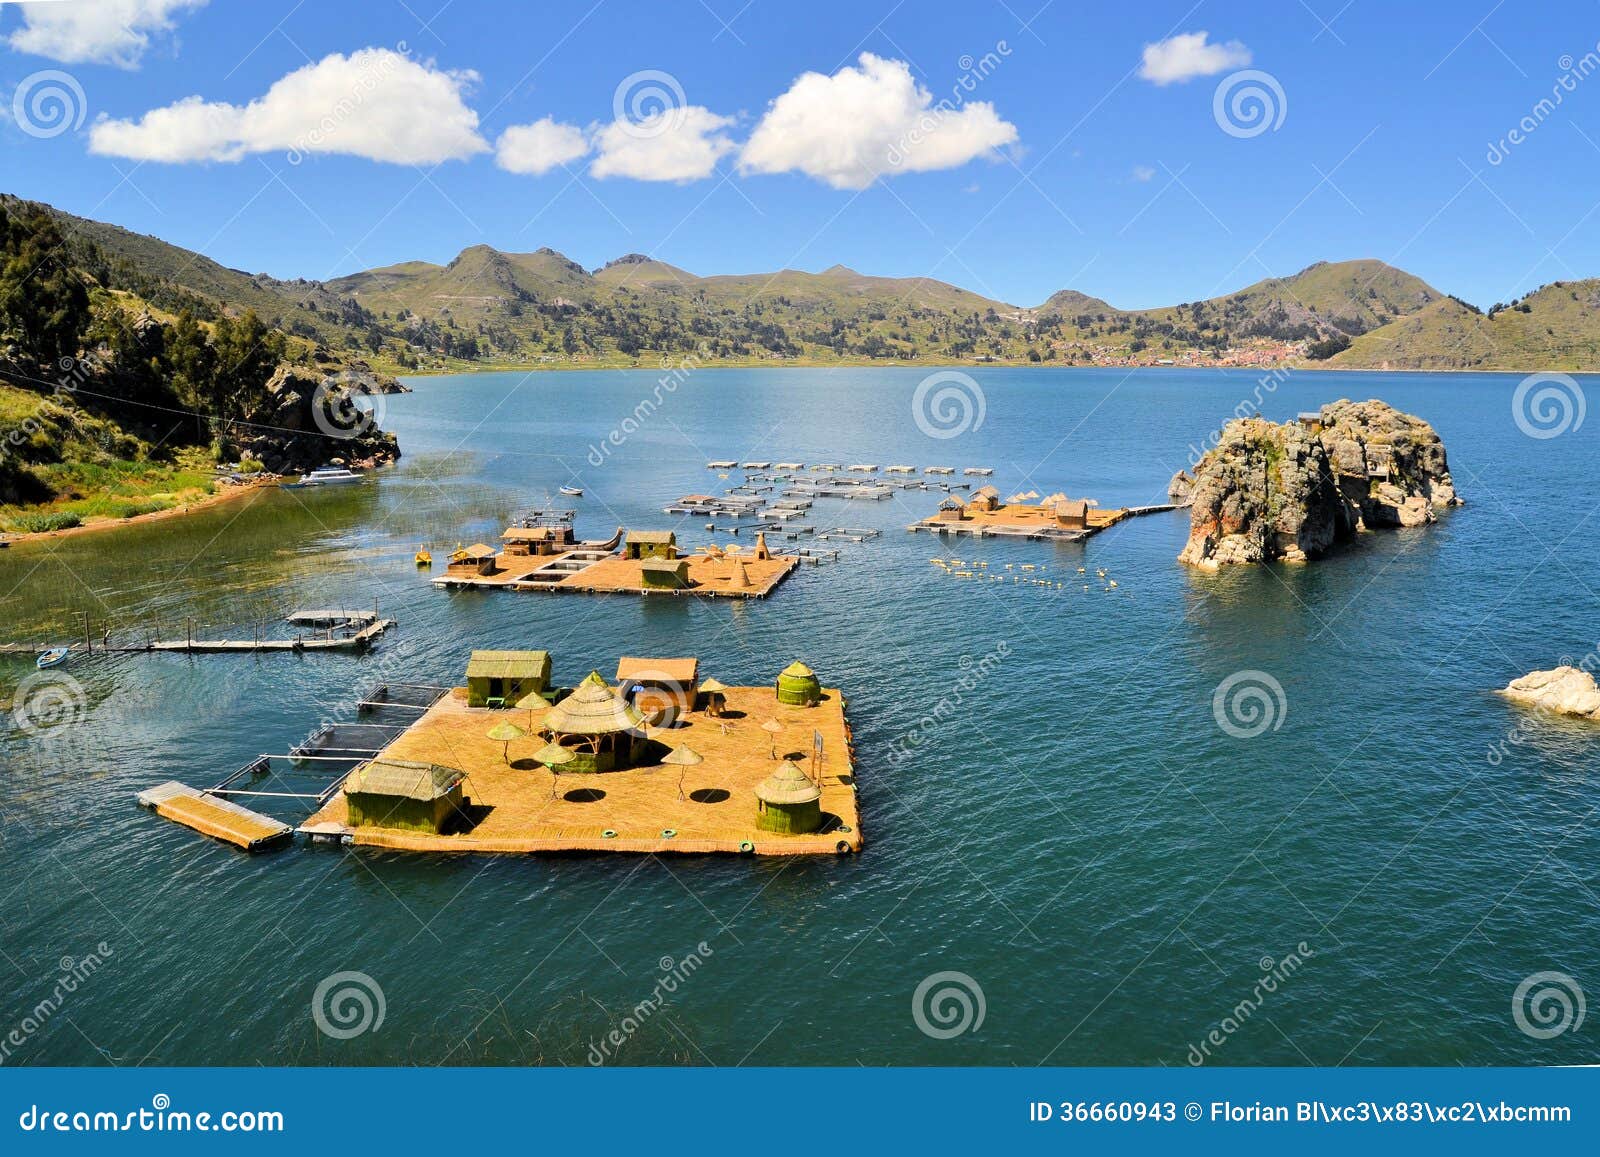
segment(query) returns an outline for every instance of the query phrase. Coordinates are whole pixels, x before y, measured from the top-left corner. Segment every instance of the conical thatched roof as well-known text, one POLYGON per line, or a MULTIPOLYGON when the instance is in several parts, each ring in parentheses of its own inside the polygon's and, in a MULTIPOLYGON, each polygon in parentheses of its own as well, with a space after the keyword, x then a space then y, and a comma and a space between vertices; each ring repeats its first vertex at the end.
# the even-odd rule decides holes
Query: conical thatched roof
POLYGON ((680 766, 692 766, 703 762, 703 757, 688 746, 684 745, 672 748, 661 760, 662 764, 680 766))
POLYGON ((756 786, 755 792, 758 798, 768 804, 787 805, 811 802, 820 799, 821 791, 796 762, 786 760, 780 769, 756 786))
POLYGON ((714 678, 708 678, 699 683, 699 690, 709 693, 722 693, 728 690, 728 686, 714 678))
POLYGON ((814 672, 802 662, 794 661, 780 673, 783 675, 798 678, 814 678, 814 672))
POLYGON ((544 717, 543 724, 550 731, 563 734, 598 735, 641 729, 645 723, 644 715, 620 698, 602 681, 597 672, 591 672, 570 695, 552 707, 544 717))

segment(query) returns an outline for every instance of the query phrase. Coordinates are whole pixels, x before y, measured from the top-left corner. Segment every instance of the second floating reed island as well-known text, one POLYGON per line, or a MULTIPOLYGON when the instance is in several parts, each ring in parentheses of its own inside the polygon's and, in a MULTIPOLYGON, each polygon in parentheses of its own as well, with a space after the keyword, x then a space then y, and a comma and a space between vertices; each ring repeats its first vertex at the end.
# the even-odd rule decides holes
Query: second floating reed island
POLYGON ((1227 564, 1309 560, 1373 527, 1420 527, 1435 521, 1439 509, 1460 504, 1448 467, 1444 445, 1432 426, 1377 399, 1360 403, 1342 399, 1282 425, 1254 417, 1230 421, 1198 463, 1193 477, 1180 470, 1168 490, 1175 501, 1191 504, 1191 535, 1178 560, 1210 570, 1227 564))

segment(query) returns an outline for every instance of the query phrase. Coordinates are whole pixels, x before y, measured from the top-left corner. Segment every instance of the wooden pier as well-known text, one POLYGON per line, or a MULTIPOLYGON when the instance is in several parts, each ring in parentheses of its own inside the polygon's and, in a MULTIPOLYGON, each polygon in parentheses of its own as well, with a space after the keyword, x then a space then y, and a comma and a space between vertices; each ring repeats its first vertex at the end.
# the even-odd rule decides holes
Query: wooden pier
MULTIPOLYGON (((73 654, 130 654, 149 653, 236 654, 274 652, 312 653, 334 651, 365 651, 380 636, 396 625, 394 620, 378 618, 376 611, 313 611, 291 613, 284 621, 297 626, 322 628, 319 634, 300 634, 293 638, 263 638, 258 625, 249 638, 195 638, 192 632, 184 639, 148 639, 128 641, 125 632, 120 640, 96 639, 86 620, 82 642, 65 646, 73 654)), ((0 643, 0 655, 35 655, 47 648, 42 644, 0 643)))

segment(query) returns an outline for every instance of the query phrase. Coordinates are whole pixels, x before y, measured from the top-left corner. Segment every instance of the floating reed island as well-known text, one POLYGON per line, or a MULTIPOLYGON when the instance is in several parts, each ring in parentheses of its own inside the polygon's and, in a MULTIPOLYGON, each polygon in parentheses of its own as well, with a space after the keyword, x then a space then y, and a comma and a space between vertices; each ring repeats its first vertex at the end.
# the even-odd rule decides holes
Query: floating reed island
POLYGON ((1072 499, 1059 492, 1041 499, 1036 492, 1018 493, 1003 501, 994 485, 984 485, 965 500, 953 495, 942 502, 935 514, 909 526, 907 530, 979 537, 1017 537, 1032 540, 1081 541, 1128 518, 1177 509, 1173 503, 1102 510, 1094 499, 1072 499))
POLYGON ((550 655, 541 651, 475 652, 466 672, 466 684, 440 698, 397 738, 349 773, 339 790, 297 830, 311 838, 412 852, 534 853, 538 852, 721 853, 772 855, 853 853, 861 848, 852 740, 842 695, 797 661, 764 687, 736 687, 703 676, 696 657, 623 657, 610 681, 593 671, 572 689, 550 687, 550 655))
POLYGON ((610 540, 578 542, 569 523, 556 521, 533 525, 519 523, 506 529, 500 550, 483 543, 457 549, 450 555, 444 573, 430 580, 434 586, 447 589, 501 589, 566 593, 652 595, 739 598, 765 598, 802 562, 798 555, 772 552, 761 533, 748 550, 738 545, 701 547, 698 552, 685 552, 671 530, 617 530, 610 540))

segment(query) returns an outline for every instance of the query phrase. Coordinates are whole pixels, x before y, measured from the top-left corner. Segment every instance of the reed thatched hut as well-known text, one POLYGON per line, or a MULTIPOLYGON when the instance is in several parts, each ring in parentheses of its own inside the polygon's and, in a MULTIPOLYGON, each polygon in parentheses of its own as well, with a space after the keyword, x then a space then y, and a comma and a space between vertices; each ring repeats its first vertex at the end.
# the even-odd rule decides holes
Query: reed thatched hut
POLYGON ((469 707, 499 708, 517 704, 529 695, 541 695, 548 689, 551 673, 551 660, 548 652, 532 650, 481 650, 473 652, 466 671, 469 707))
POLYGON ((486 544, 479 543, 452 552, 446 573, 481 577, 494 574, 497 554, 494 548, 486 544))
POLYGON ((793 760, 785 760, 780 769, 756 786, 755 792, 757 799, 757 826, 760 830, 785 834, 803 834, 817 831, 821 826, 820 789, 793 760))
POLYGON ((346 780, 344 789, 350 826, 391 828, 437 835, 443 834, 459 819, 465 820, 464 772, 436 764, 376 758, 357 768, 346 780))
POLYGON ((688 573, 688 561, 684 559, 648 558, 640 562, 640 575, 643 586, 654 589, 686 589, 690 584, 688 573))
POLYGON ((564 553, 575 545, 574 529, 569 524, 560 526, 510 527, 502 534, 506 554, 517 556, 543 556, 564 553))
POLYGON ((570 694, 548 710, 541 725, 553 741, 572 751, 575 759, 562 770, 570 772, 605 772, 634 766, 642 754, 645 738, 641 731, 647 723, 643 713, 619 697, 595 672, 591 672, 570 694))
POLYGON ((625 539, 625 556, 630 559, 638 560, 648 558, 673 559, 677 557, 677 548, 675 532, 670 531, 638 530, 628 532, 625 539))
POLYGON ((775 682, 775 694, 779 703, 800 706, 815 706, 821 701, 821 684, 813 671, 803 663, 797 661, 792 663, 779 674, 775 682))

